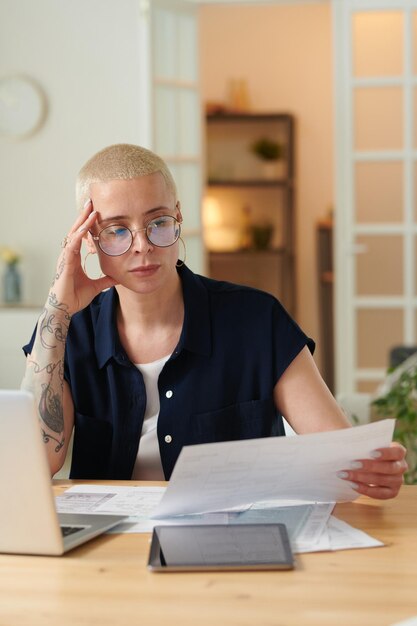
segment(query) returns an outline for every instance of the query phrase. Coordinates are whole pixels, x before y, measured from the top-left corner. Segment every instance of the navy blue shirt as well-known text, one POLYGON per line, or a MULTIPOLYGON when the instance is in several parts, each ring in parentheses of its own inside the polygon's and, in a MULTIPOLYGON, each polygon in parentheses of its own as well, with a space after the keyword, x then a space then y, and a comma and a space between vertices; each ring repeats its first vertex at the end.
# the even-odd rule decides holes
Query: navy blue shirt
MULTIPOLYGON (((213 280, 195 274, 184 266, 178 270, 182 283, 185 311, 184 324, 178 345, 164 366, 159 377, 160 410, 157 431, 164 475, 168 480, 183 445, 271 436, 285 434, 281 417, 274 406, 273 389, 283 372, 306 344, 314 351, 314 342, 307 337, 278 301, 271 295, 251 288, 213 280)), ((131 479, 137 454, 146 405, 146 393, 142 375, 130 361, 120 342, 116 325, 117 291, 113 288, 98 295, 90 305, 72 317, 65 349, 65 378, 70 386, 75 409, 75 423, 71 478, 90 479, 131 479)), ((30 352, 32 342, 23 348, 30 352)))

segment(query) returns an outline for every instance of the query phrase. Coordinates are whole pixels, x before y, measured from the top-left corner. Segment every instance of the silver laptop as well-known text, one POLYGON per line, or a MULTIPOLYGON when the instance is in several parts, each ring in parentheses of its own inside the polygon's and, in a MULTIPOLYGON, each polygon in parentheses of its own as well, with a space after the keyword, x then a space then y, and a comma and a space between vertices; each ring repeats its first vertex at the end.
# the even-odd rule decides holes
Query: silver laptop
POLYGON ((57 514, 46 453, 32 395, 23 391, 0 390, 0 497, 1 507, 0 538, 0 553, 48 555, 60 555, 115 526, 127 517, 119 515, 57 514))

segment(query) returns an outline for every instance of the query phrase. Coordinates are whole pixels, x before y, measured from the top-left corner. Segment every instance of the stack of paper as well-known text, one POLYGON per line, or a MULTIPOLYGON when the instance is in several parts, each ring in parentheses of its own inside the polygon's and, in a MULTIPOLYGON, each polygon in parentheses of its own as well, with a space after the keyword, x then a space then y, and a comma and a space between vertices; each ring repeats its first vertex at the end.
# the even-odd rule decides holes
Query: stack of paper
POLYGON ((124 513, 132 516, 113 532, 149 532, 155 524, 260 523, 286 523, 295 553, 376 546, 383 544, 330 515, 336 501, 352 501, 359 496, 347 482, 337 477, 337 472, 349 468, 352 461, 369 457, 370 452, 377 448, 389 446, 392 439, 394 420, 386 420, 343 430, 286 438, 272 438, 190 446, 183 449, 176 465, 168 487, 130 487, 81 485, 73 487, 57 498, 58 512, 124 513))

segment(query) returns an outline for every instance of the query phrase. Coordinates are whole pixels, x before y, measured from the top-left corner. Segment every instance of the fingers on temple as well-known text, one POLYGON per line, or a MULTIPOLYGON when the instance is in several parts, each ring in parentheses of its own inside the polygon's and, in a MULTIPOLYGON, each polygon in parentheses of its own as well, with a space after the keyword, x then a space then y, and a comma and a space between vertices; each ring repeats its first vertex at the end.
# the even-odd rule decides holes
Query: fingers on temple
POLYGON ((96 212, 91 212, 86 219, 80 222, 79 223, 78 219, 70 233, 66 239, 67 241, 65 245, 69 247, 74 253, 79 254, 81 246, 81 242, 83 238, 96 219, 96 212), (75 228, 77 224, 79 224, 78 228, 75 228))
POLYGON ((88 221, 93 213, 93 209, 91 200, 89 200, 84 206, 82 211, 77 218, 72 227, 69 234, 72 235, 78 231, 80 227, 82 227, 84 223, 88 221))

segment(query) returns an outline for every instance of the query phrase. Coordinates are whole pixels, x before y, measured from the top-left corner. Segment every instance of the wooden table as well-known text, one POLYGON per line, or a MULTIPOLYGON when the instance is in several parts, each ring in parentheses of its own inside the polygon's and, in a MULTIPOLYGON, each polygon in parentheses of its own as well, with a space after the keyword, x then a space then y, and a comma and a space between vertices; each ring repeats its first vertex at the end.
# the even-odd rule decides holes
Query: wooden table
MULTIPOLYGON (((397 500, 382 502, 361 498, 356 503, 338 504, 334 512, 339 518, 383 541, 387 546, 377 548, 298 555, 296 570, 285 572, 176 573, 166 574, 149 573, 146 568, 150 534, 106 535, 72 551, 63 557, 35 557, 0 555, 0 626, 51 625, 92 626, 123 625, 158 626, 293 626, 386 626, 417 614, 417 487, 403 487, 397 500)), ((59 481, 57 493, 75 483, 68 481, 59 481)))

